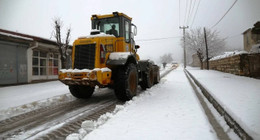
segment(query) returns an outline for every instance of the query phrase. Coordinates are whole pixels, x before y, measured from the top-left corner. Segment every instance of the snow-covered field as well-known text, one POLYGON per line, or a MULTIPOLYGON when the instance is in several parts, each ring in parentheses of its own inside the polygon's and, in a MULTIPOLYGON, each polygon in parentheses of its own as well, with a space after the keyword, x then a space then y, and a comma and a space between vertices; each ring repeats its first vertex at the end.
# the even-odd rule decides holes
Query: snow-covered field
POLYGON ((86 134, 86 130, 88 131, 94 128, 84 139, 88 140, 115 139, 121 140, 144 139, 152 140, 171 139, 217 139, 215 132, 209 123, 205 114, 185 75, 184 76, 183 68, 179 67, 164 78, 163 78, 159 84, 144 92, 122 106, 118 106, 115 112, 106 114, 100 117, 100 119, 96 122, 87 121, 88 126, 83 123, 83 129, 79 129, 80 134, 73 134, 66 138, 68 139, 77 139, 86 134))
POLYGON ((211 70, 201 70, 192 68, 188 68, 189 72, 200 82, 221 105, 241 126, 247 133, 255 139, 260 139, 260 93, 260 80, 258 79, 251 78, 225 73, 220 72, 211 70))

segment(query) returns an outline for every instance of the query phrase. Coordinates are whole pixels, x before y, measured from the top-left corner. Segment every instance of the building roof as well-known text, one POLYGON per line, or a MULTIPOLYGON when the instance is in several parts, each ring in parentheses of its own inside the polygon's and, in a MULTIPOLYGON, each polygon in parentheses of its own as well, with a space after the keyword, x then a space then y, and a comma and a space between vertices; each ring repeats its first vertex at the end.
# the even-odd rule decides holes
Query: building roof
POLYGON ((123 13, 115 12, 111 13, 113 14, 99 15, 92 15, 91 20, 96 19, 94 18, 100 19, 113 17, 122 16, 130 20, 132 20, 132 18, 123 13))
POLYGON ((241 34, 245 34, 253 29, 250 28, 248 29, 241 34))
POLYGON ((23 42, 30 42, 35 41, 49 44, 56 45, 58 44, 54 41, 49 39, 47 39, 40 37, 30 35, 16 32, 6 30, 2 29, 0 29, 0 35, 7 37, 15 38, 21 40, 23 40, 23 42))
POLYGON ((260 34, 260 21, 259 21, 255 23, 253 28, 252 31, 254 34, 260 34))

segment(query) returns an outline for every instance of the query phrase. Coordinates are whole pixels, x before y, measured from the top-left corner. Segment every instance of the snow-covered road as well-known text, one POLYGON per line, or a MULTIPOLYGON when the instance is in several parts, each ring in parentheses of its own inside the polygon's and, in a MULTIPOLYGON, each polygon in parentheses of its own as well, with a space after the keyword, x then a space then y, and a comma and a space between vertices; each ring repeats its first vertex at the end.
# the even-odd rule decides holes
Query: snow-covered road
MULTIPOLYGON (((120 140, 147 139, 151 140, 172 139, 217 139, 215 132, 209 123, 205 114, 184 73, 183 68, 179 67, 164 78, 163 78, 159 84, 146 91, 125 104, 123 107, 118 107, 122 110, 115 114, 107 114, 108 118, 110 118, 105 124, 98 127, 87 135, 84 139, 88 140, 92 140, 116 139, 120 140)), ((75 134, 68 137, 72 139, 77 137, 80 135, 75 134)))
MULTIPOLYGON (((172 139, 218 139, 214 130, 210 124, 201 105, 187 79, 181 66, 161 79, 161 82, 150 89, 140 93, 130 101, 127 102, 123 105, 118 105, 113 113, 108 113, 102 116, 97 120, 93 120, 93 130, 86 135, 85 126, 79 130, 79 133, 70 135, 67 139, 75 139, 82 138, 90 140, 95 139, 172 139)), ((203 71, 192 68, 187 68, 213 95, 238 121, 246 130, 250 132, 250 135, 257 139, 259 135, 259 112, 260 98, 258 93, 260 90, 260 80, 213 71, 203 71)), ((55 106, 58 104, 64 104, 78 100, 71 96, 67 87, 58 81, 44 83, 5 87, 0 88, 0 120, 19 114, 47 106, 55 106)), ((97 93, 104 93, 108 92, 112 96, 113 92, 108 89, 97 89, 97 93)), ((165 69, 161 70, 161 74, 167 72, 171 67, 170 65, 165 69)), ((103 95, 96 94, 92 97, 100 97, 101 100, 103 95)), ((229 128, 225 128, 225 131, 230 131, 229 128)), ((231 139, 237 139, 237 137, 231 137, 231 139)), ((16 138, 20 138, 18 135, 16 138)))

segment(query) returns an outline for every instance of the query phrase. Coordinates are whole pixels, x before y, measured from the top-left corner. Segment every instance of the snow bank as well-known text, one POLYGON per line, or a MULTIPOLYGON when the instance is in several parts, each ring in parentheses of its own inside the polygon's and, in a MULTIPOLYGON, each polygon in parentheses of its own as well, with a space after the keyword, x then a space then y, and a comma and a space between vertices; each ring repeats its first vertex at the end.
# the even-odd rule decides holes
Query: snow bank
POLYGON ((69 94, 69 90, 67 86, 58 81, 51 81, 53 82, 49 82, 33 84, 14 86, 4 87, 0 88, 0 120, 1 120, 17 115, 37 109, 43 107, 53 105, 60 103, 63 103, 72 100, 76 99, 69 94))
POLYGON ((129 52, 124 52, 118 53, 120 52, 113 52, 115 53, 110 53, 109 58, 111 60, 119 60, 128 58, 129 54, 130 55, 132 54, 129 52))
POLYGON ((234 51, 230 52, 224 52, 224 54, 217 56, 214 57, 209 60, 216 60, 225 58, 237 55, 242 54, 247 54, 247 52, 245 51, 234 51))
POLYGON ((259 95, 260 87, 260 80, 246 77, 238 76, 226 73, 210 70, 201 70, 189 69, 189 71, 210 93, 226 111, 230 114, 247 133, 255 139, 260 139, 260 100, 260 93, 259 95))

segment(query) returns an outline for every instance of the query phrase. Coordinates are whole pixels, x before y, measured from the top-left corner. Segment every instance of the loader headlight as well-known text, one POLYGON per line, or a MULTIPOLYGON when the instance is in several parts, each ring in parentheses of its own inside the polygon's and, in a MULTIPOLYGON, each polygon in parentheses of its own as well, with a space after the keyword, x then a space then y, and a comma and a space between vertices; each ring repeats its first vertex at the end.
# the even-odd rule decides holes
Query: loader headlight
POLYGON ((96 80, 96 71, 91 71, 93 72, 89 73, 89 79, 92 80, 96 80))

